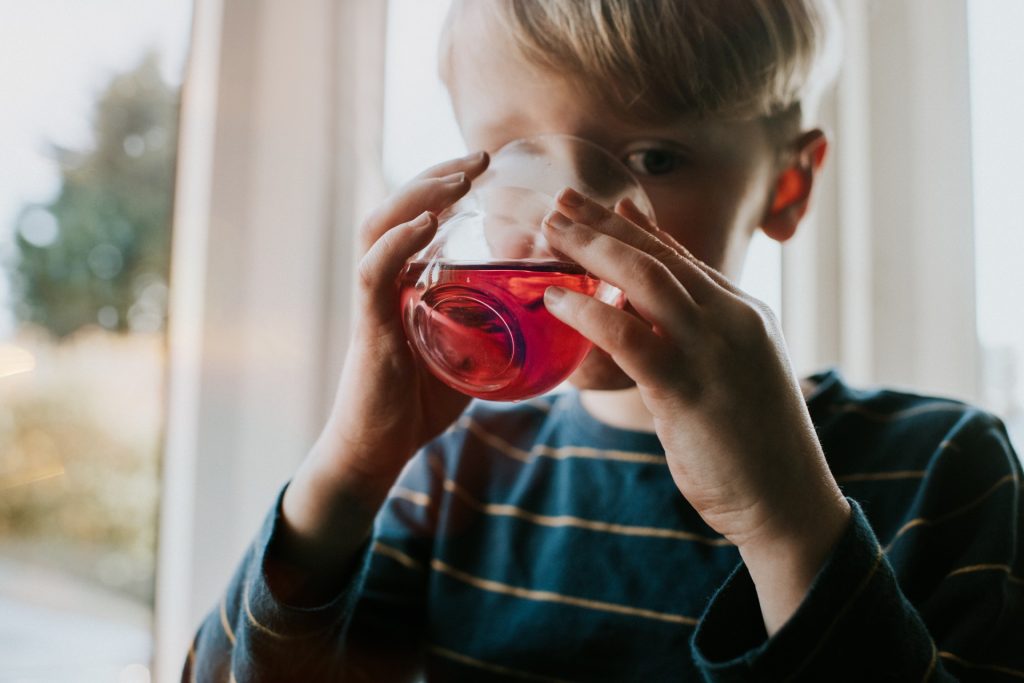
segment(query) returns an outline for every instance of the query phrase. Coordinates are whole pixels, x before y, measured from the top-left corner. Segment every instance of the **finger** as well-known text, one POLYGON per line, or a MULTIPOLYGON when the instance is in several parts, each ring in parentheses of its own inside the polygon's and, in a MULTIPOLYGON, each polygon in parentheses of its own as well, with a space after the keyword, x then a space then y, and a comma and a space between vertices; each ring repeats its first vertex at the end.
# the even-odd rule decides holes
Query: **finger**
POLYGON ((639 384, 654 385, 665 379, 667 363, 674 356, 671 347, 641 320, 610 305, 586 295, 559 287, 548 287, 545 292, 544 301, 546 307, 555 317, 575 329, 601 349, 610 355, 618 366, 639 384))
POLYGON ((670 234, 654 224, 651 219, 628 197, 619 201, 616 207, 616 212, 648 231, 661 241, 677 251, 699 268, 712 280, 717 284, 733 294, 739 295, 743 293, 728 278, 698 258, 670 234))
POLYGON ((363 257, 358 266, 358 279, 367 314, 377 325, 388 322, 397 316, 396 295, 396 281, 406 262, 411 256, 427 245, 435 233, 437 225, 436 216, 429 212, 423 212, 416 219, 399 225, 387 231, 377 240, 363 257))
POLYGON ((635 203, 631 198, 626 197, 619 200, 614 207, 614 212, 622 216, 653 235, 670 246, 674 248, 681 245, 659 228, 635 203), (672 241, 667 241, 658 233, 663 233, 669 237, 672 241))
POLYGON ((551 246, 582 266, 598 278, 608 282, 622 290, 638 314, 662 333, 679 342, 684 342, 691 337, 699 308, 688 292, 665 264, 648 253, 584 224, 574 222, 556 210, 545 219, 546 236, 551 246))
POLYGON ((699 268, 690 263, 686 257, 672 245, 661 240, 649 226, 654 224, 648 219, 641 223, 625 217, 587 198, 570 188, 565 188, 556 198, 559 210, 574 221, 588 225, 625 243, 649 254, 666 265, 696 302, 702 303, 719 291, 712 279, 699 268))
POLYGON ((571 188, 566 187, 556 197, 558 210, 574 221, 595 227, 639 249, 652 253, 663 251, 666 255, 670 252, 647 228, 639 229, 642 225, 636 221, 631 221, 579 193, 571 188))
POLYGON ((414 179, 438 178, 458 172, 465 172, 472 177, 479 175, 487 166, 490 160, 486 151, 476 151, 465 156, 440 162, 418 174, 414 179))
POLYGON ((489 163, 489 156, 483 151, 457 159, 449 160, 428 169, 411 180, 397 190, 378 207, 364 222, 360 230, 362 252, 368 250, 386 231, 399 224, 410 221, 424 211, 439 213, 463 196, 469 189, 472 181, 484 171, 489 163))

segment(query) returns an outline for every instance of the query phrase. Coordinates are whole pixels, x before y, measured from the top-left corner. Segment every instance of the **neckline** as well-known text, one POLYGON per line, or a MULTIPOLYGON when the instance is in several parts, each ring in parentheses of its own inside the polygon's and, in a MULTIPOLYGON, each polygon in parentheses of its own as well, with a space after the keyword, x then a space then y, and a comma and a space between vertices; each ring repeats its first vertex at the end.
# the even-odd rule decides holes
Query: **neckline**
POLYGON ((629 429, 614 426, 599 420, 582 405, 580 390, 574 387, 561 395, 557 404, 564 413, 571 425, 585 436, 588 442, 600 444, 602 449, 636 451, 664 455, 664 450, 656 433, 629 429))

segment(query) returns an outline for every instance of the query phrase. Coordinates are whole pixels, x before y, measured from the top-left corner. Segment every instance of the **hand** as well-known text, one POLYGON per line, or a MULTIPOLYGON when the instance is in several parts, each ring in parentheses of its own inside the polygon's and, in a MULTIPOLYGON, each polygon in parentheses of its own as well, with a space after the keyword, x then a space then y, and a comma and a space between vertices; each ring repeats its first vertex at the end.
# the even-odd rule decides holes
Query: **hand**
POLYGON ((547 217, 544 230, 551 245, 598 277, 622 289, 637 316, 578 293, 549 287, 544 301, 551 312, 602 348, 635 382, 666 452, 667 464, 676 486, 709 525, 739 547, 752 573, 779 579, 780 557, 786 557, 787 570, 801 575, 797 584, 805 588, 845 526, 850 508, 830 473, 788 358, 779 326, 768 307, 740 290, 652 223, 629 200, 622 200, 613 212, 568 189, 559 194, 558 209, 547 217))
POLYGON ((382 479, 390 486, 409 457, 424 444, 447 428, 468 404, 469 398, 444 385, 425 369, 408 344, 402 324, 397 280, 408 259, 428 244, 438 227, 435 213, 447 208, 467 192, 471 181, 486 169, 490 158, 483 152, 433 166, 398 190, 367 219, 358 234, 363 255, 357 270, 357 310, 354 329, 338 389, 336 401, 321 441, 327 445, 331 467, 357 471, 369 480, 382 479))
POLYGON ((406 461, 423 445, 452 424, 470 400, 440 382, 421 365, 407 342, 401 319, 397 280, 407 260, 428 244, 438 227, 435 213, 447 208, 467 192, 471 181, 486 169, 490 158, 483 152, 437 165, 413 179, 384 202, 363 225, 359 235, 362 257, 357 270, 357 310, 354 328, 331 415, 320 436, 287 488, 281 505, 287 528, 283 554, 293 563, 316 574, 310 583, 291 581, 304 596, 329 595, 346 562, 369 533, 375 515, 406 461))

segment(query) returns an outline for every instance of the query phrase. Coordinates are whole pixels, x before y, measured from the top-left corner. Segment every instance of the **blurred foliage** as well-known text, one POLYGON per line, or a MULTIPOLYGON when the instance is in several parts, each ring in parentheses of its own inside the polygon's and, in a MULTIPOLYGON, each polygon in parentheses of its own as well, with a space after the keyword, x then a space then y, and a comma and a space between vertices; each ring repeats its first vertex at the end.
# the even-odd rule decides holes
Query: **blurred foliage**
POLYGON ((13 344, 34 358, 35 370, 0 378, 0 557, 83 577, 145 602, 152 602, 156 547, 167 289, 179 92, 163 81, 156 56, 150 53, 130 72, 114 76, 99 94, 92 119, 93 141, 87 150, 51 149, 59 165, 60 189, 49 203, 27 206, 18 214, 13 254, 3 265, 10 279, 19 327, 13 344))
POLYGON ((90 326, 59 342, 41 329, 23 328, 17 339, 19 347, 30 350, 37 363, 35 370, 0 380, 0 550, 3 556, 72 573, 147 602, 152 599, 159 490, 159 455, 164 355, 164 342, 162 333, 122 335, 90 326))
POLYGON ((165 319, 176 142, 178 92, 163 81, 157 57, 151 52, 132 71, 115 76, 98 98, 93 118, 93 147, 82 151, 52 148, 60 167, 61 180, 59 194, 48 204, 25 207, 18 217, 12 280, 18 320, 44 327, 57 337, 65 337, 83 326, 96 323, 114 331, 154 331, 163 328, 165 319))

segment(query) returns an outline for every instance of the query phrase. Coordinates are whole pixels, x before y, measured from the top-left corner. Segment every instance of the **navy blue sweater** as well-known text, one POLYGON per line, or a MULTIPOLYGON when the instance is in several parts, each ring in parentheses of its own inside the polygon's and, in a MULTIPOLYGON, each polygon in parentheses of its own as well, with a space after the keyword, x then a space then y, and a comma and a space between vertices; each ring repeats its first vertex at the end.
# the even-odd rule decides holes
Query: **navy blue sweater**
POLYGON ((419 452, 409 464, 378 517, 374 536, 345 576, 343 590, 327 604, 307 609, 287 605, 269 588, 268 568, 286 560, 275 551, 280 525, 280 496, 219 604, 200 626, 182 680, 245 681, 383 680, 388 674, 366 672, 364 666, 414 660, 428 681, 882 681, 1024 680, 1024 579, 1021 466, 998 419, 962 403, 895 392, 854 390, 833 371, 816 376, 818 388, 807 404, 830 467, 853 508, 852 519, 794 616, 771 638, 767 638, 754 586, 736 548, 707 526, 675 488, 656 434, 620 430, 597 421, 582 408, 577 391, 517 404, 474 403, 451 429, 419 452))

